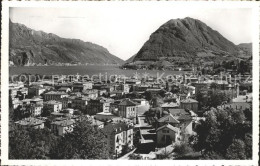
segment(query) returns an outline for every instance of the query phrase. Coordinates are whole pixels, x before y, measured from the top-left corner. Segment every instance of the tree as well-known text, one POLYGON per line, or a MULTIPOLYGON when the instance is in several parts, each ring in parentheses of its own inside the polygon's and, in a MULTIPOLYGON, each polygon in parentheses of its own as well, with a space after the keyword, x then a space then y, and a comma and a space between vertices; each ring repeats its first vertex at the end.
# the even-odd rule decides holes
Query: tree
POLYGON ((140 135, 140 130, 135 128, 134 127, 133 138, 133 145, 136 147, 138 147, 140 143, 141 136, 140 135))
POLYGON ((43 107, 43 109, 41 115, 41 116, 46 117, 50 116, 51 114, 51 110, 47 109, 49 108, 43 107))
POLYGON ((133 93, 132 91, 132 98, 140 98, 141 96, 138 92, 134 91, 133 93))
POLYGON ((107 143, 107 139, 103 131, 97 127, 91 126, 89 121, 85 120, 80 120, 82 121, 77 122, 74 127, 73 132, 69 133, 68 133, 63 137, 54 150, 53 152, 52 150, 51 157, 54 159, 105 159, 109 158, 109 153, 107 143))
POLYGON ((122 147, 122 154, 120 155, 125 155, 127 153, 131 151, 131 150, 128 144, 124 145, 122 147))
POLYGON ((165 94, 167 91, 163 89, 158 92, 158 93, 161 97, 165 97, 165 94))
POLYGON ((150 101, 153 97, 152 93, 149 91, 145 91, 144 95, 146 100, 150 101))
POLYGON ((29 154, 31 147, 31 140, 27 130, 21 130, 15 129, 14 131, 10 132, 9 137, 9 158, 12 159, 27 159, 31 158, 30 153, 29 154))
POLYGON ((152 98, 152 105, 154 108, 158 107, 162 107, 161 106, 163 103, 163 101, 161 97, 156 97, 152 98))
POLYGON ((174 152, 181 156, 182 156, 189 153, 193 153, 194 152, 192 147, 186 143, 180 143, 182 144, 177 144, 174 148, 174 152))
POLYGON ((232 147, 237 146, 236 152, 240 150, 244 150, 247 155, 246 158, 250 158, 251 151, 250 147, 252 148, 251 144, 250 135, 252 132, 250 128, 250 123, 247 121, 243 111, 231 109, 231 108, 222 109, 218 109, 212 108, 211 110, 204 113, 205 121, 203 120, 200 121, 200 124, 195 127, 195 131, 198 133, 196 139, 193 139, 194 144, 193 146, 195 150, 204 152, 203 157, 206 158, 211 159, 215 157, 220 158, 234 158, 239 159, 244 157, 238 153, 231 156, 231 154, 235 151, 231 151, 232 147), (241 141, 236 141, 240 139, 241 141), (245 136, 249 135, 249 137, 245 136), (244 143, 240 142, 243 141, 244 143))
POLYGON ((244 141, 237 139, 235 139, 232 144, 228 147, 227 151, 226 156, 228 159, 246 159, 245 150, 245 145, 244 141))
POLYGON ((222 92, 219 90, 210 90, 212 91, 208 91, 208 94, 209 98, 207 104, 207 106, 216 108, 217 106, 221 105, 224 101, 228 101, 228 99, 224 92, 222 92))
POLYGON ((13 120, 16 121, 20 120, 24 118, 30 117, 31 116, 30 105, 26 105, 22 106, 20 104, 15 110, 14 108, 13 113, 12 117, 13 115, 13 120))
POLYGON ((252 159, 252 134, 250 133, 246 133, 244 142, 245 144, 245 154, 247 159, 252 159))
POLYGON ((216 90, 218 86, 218 84, 214 82, 210 84, 210 89, 216 90))
POLYGON ((55 146, 58 140, 58 138, 52 133, 47 129, 33 129, 29 128, 25 129, 19 129, 19 131, 16 127, 16 129, 9 133, 9 158, 14 159, 49 159, 50 150, 55 146))
POLYGON ((200 110, 204 108, 207 109, 213 107, 215 108, 220 105, 224 102, 228 101, 228 99, 227 95, 223 92, 219 90, 216 89, 216 85, 215 84, 211 84, 211 90, 206 90, 204 91, 202 90, 197 93, 196 98, 199 101, 199 105, 198 106, 200 110))
POLYGON ((139 154, 135 154, 133 153, 129 155, 129 159, 136 160, 137 160, 140 159, 138 160, 142 159, 141 155, 139 154))

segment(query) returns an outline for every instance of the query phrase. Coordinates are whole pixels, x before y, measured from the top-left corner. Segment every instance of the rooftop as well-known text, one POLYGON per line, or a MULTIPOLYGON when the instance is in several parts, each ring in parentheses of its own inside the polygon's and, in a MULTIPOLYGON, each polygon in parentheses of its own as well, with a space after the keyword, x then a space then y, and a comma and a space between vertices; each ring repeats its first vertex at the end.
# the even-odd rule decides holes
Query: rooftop
POLYGON ((167 103, 163 103, 161 106, 162 108, 167 107, 178 107, 179 105, 177 103, 173 102, 165 102, 167 103))
POLYGON ((103 130, 107 133, 110 134, 114 132, 115 133, 120 133, 120 132, 129 130, 129 129, 133 127, 129 125, 128 125, 125 123, 118 123, 114 124, 109 124, 105 126, 103 130))
POLYGON ((251 102, 252 100, 252 93, 245 95, 241 95, 236 98, 233 99, 233 102, 251 102))
POLYGON ((61 104, 63 103, 58 101, 52 100, 48 101, 46 101, 45 104, 55 105, 56 104, 61 104))
POLYGON ((123 100, 117 105, 122 106, 135 106, 138 104, 128 98, 127 98, 123 100))
POLYGON ((51 91, 44 94, 47 95, 67 95, 67 93, 63 92, 55 91, 51 91))
POLYGON ((64 127, 74 124, 76 122, 73 120, 67 120, 69 119, 65 120, 52 122, 52 124, 64 127))
POLYGON ((179 123, 179 122, 175 117, 174 118, 172 114, 169 114, 165 116, 159 119, 158 118, 158 122, 162 122, 175 123, 179 123))
POLYGON ((27 118, 26 118, 16 122, 15 123, 20 125, 27 126, 34 126, 39 125, 45 122, 45 121, 35 118, 31 117, 27 118))
POLYGON ((92 125, 97 126, 103 125, 104 123, 104 122, 94 119, 91 118, 90 120, 92 123, 92 125))
POLYGON ((188 98, 185 99, 180 102, 183 103, 198 103, 198 101, 194 99, 188 98))
POLYGON ((179 130, 179 128, 175 127, 171 126, 173 125, 167 124, 165 125, 160 127, 155 131, 157 131, 161 130, 165 128, 169 128, 171 130, 175 132, 178 132, 179 130))
POLYGON ((184 110, 186 109, 169 109, 169 113, 173 115, 174 116, 187 115, 189 115, 189 113, 184 110))

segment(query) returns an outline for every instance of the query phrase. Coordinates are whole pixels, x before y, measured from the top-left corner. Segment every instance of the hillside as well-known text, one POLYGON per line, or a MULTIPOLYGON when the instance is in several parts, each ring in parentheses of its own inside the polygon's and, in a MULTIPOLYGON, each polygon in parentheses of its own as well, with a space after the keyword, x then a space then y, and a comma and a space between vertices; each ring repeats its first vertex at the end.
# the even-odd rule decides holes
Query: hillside
POLYGON ((124 62, 129 63, 133 61, 136 55, 136 54, 132 56, 124 62))
POLYGON ((237 45, 240 50, 239 53, 239 57, 244 58, 250 56, 248 57, 252 56, 252 43, 242 43, 238 45, 237 45))
POLYGON ((199 20, 187 17, 183 19, 174 19, 170 20, 161 26, 154 32, 150 36, 149 40, 145 42, 142 48, 141 48, 133 59, 133 62, 140 61, 158 61, 165 60, 174 64, 178 64, 182 63, 189 64, 198 64, 203 62, 222 61, 235 58, 240 50, 241 49, 228 40, 219 33, 208 26, 204 23, 199 20))
POLYGON ((76 39, 68 39, 62 38, 54 34, 42 32, 43 31, 36 31, 27 27, 24 25, 16 23, 12 23, 10 20, 9 29, 9 43, 10 47, 9 52, 9 59, 11 64, 24 66, 22 65, 45 64, 70 63, 79 63, 83 64, 87 63, 100 64, 122 64, 124 61, 117 57, 113 55, 105 48, 96 44, 91 43, 76 39))

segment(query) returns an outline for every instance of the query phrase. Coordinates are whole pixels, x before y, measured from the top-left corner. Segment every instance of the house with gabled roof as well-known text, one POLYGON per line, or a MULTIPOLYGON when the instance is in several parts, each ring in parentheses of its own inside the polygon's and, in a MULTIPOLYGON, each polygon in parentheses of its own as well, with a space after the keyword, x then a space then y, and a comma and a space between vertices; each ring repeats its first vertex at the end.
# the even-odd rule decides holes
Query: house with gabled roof
POLYGON ((135 119, 137 114, 136 111, 137 113, 137 106, 138 104, 128 98, 124 99, 118 104, 118 115, 124 118, 135 119))
POLYGON ((198 111, 198 101, 194 99, 190 98, 187 98, 183 100, 179 103, 181 103, 180 106, 181 108, 185 109, 189 109, 195 112, 196 114, 198 111))
POLYGON ((178 126, 176 125, 180 123, 181 122, 176 119, 178 118, 176 118, 171 114, 167 114, 169 115, 166 115, 162 117, 159 119, 158 119, 157 123, 158 121, 158 126, 156 127, 164 126, 166 124, 170 124, 174 126, 178 126))
MULTIPOLYGON (((169 109, 168 112, 163 110, 162 117, 157 120, 155 127, 157 130, 161 127, 166 125, 170 125, 173 127, 178 128, 180 132, 178 138, 179 141, 187 141, 187 140, 191 134, 192 136, 193 132, 192 125, 193 121, 192 117, 189 111, 187 109, 187 111, 183 109, 169 109)), ((162 137, 157 135, 157 137, 162 137)), ((159 142, 159 144, 161 143, 163 142, 159 142)), ((169 139, 168 137, 167 139, 169 139)))
POLYGON ((180 132, 181 132, 179 128, 177 127, 175 127, 170 124, 166 124, 162 126, 158 128, 157 128, 156 132, 157 140, 157 145, 162 145, 166 146, 172 143, 172 142, 176 142, 180 141, 181 137, 180 139, 180 132))
POLYGON ((125 123, 118 123, 114 124, 109 124, 104 127, 103 130, 106 135, 107 139, 108 149, 109 147, 109 152, 115 156, 117 158, 123 151, 124 146, 126 146, 130 148, 130 149, 133 148, 133 126, 129 125, 125 123))
POLYGON ((59 121, 55 121, 51 123, 51 128, 52 132, 56 134, 56 135, 63 136, 64 134, 72 132, 74 127, 75 121, 70 119, 66 119, 59 121))
POLYGON ((45 121, 35 118, 31 117, 27 118, 25 118, 16 122, 15 123, 16 126, 18 126, 18 128, 25 128, 30 127, 36 129, 43 129, 44 127, 44 123, 45 121))
POLYGON ((179 106, 180 105, 176 102, 166 102, 162 104, 161 107, 163 111, 166 111, 173 108, 178 108, 179 106))

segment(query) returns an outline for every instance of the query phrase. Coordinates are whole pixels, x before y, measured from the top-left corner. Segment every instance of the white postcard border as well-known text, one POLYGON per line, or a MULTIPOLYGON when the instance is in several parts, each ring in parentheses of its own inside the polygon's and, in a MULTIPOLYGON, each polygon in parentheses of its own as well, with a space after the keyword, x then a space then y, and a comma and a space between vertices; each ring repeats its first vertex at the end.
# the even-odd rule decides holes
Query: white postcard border
POLYGON ((108 2, 60 2, 30 2, 26 1, 18 2, 8 2, 6 1, 2 3, 2 30, 1 61, 1 106, 1 144, 1 164, 6 165, 81 165, 86 164, 95 166, 102 165, 126 165, 124 166, 133 165, 143 165, 147 166, 160 165, 169 165, 173 166, 186 165, 258 165, 259 155, 258 157, 259 145, 259 3, 257 2, 191 2, 183 1, 181 2, 171 1, 156 2, 158 1, 148 2, 114 2, 116 1, 108 2), (254 87, 253 96, 253 160, 183 160, 177 160, 173 161, 165 160, 155 160, 138 161, 126 160, 128 161, 120 160, 9 160, 8 157, 8 97, 8 83, 9 74, 8 51, 9 11, 9 7, 73 7, 82 7, 84 4, 89 5, 101 5, 107 3, 112 3, 116 5, 119 3, 129 3, 129 5, 138 5, 138 3, 175 3, 181 7, 194 7, 203 6, 201 7, 222 8, 252 8, 254 24, 252 31, 253 41, 253 89, 254 87))

